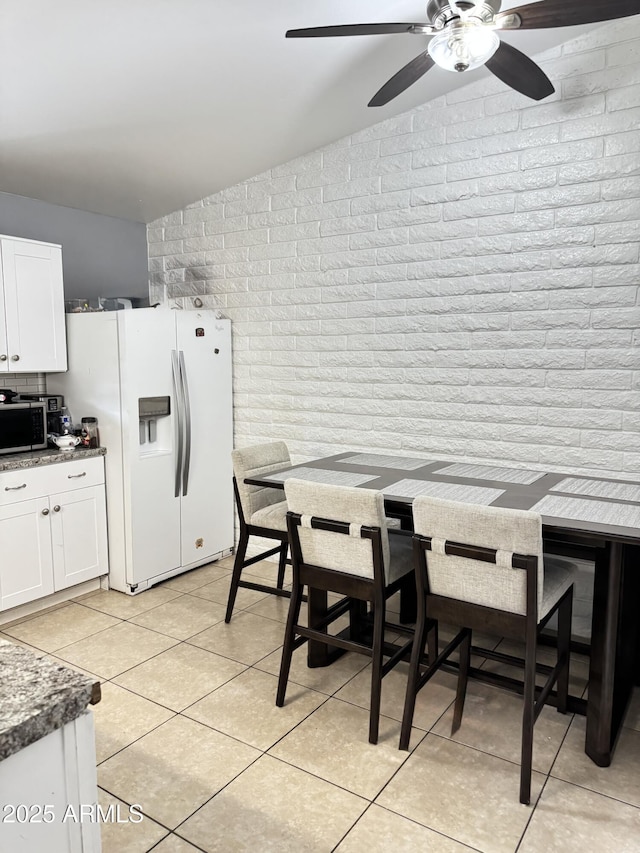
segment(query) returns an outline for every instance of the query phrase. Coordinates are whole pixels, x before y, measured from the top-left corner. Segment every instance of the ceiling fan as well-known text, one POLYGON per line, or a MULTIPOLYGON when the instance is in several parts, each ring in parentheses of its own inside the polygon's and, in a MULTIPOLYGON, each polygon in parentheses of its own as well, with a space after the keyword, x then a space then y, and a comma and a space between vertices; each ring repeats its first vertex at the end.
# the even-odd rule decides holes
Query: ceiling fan
POLYGON ((541 0, 500 13, 501 0, 428 0, 426 12, 428 23, 377 23, 337 25, 288 30, 286 38, 305 38, 406 33, 429 38, 427 48, 400 70, 374 95, 368 106, 383 106, 409 87, 436 64, 450 71, 463 72, 485 65, 500 80, 515 90, 535 100, 540 100, 555 92, 554 87, 542 69, 524 54, 499 38, 498 31, 508 31, 569 26, 606 21, 640 13, 640 0, 541 0))

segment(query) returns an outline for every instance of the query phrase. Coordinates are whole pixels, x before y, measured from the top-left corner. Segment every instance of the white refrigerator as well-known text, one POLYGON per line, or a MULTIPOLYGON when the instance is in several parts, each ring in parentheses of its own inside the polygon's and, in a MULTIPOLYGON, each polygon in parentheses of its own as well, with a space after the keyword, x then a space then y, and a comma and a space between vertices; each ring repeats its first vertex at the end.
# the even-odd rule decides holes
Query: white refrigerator
POLYGON ((232 474, 232 374, 230 321, 218 319, 212 311, 176 311, 161 307, 67 315, 68 373, 47 375, 47 392, 62 394, 76 424, 84 416, 97 416, 101 444, 105 447, 110 587, 133 595, 171 576, 232 553, 234 538, 232 474))

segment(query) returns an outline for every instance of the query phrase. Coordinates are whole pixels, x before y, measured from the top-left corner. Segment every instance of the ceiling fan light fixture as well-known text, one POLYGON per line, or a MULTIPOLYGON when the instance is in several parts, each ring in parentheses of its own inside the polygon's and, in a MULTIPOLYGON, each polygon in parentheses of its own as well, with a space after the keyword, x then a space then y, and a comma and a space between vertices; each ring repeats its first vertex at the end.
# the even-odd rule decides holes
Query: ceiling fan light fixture
POLYGON ((472 23, 458 23, 449 26, 432 37, 428 45, 429 54, 436 64, 449 71, 462 72, 480 67, 493 56, 500 44, 500 39, 494 30, 472 23))

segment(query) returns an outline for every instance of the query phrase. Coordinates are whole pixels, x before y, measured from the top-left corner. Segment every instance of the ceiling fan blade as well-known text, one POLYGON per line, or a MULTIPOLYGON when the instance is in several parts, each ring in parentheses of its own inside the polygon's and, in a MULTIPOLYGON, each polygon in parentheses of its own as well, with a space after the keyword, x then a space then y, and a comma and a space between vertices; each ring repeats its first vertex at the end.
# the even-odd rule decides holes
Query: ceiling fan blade
POLYGON ((545 0, 514 8, 499 14, 495 22, 504 29, 526 29, 571 26, 605 21, 640 14, 639 0, 545 0), (514 17, 513 23, 510 17, 514 17))
POLYGON ((285 38, 331 37, 340 36, 350 36, 384 34, 411 32, 428 33, 433 29, 429 26, 416 23, 372 23, 368 24, 357 24, 326 26, 287 30, 285 38))
POLYGON ((412 60, 391 78, 384 85, 374 96, 368 104, 369 107, 381 106, 386 104, 409 87, 428 71, 435 63, 427 51, 425 51, 412 60))
POLYGON ((497 51, 485 64, 488 69, 503 82, 515 90, 535 100, 540 100, 555 92, 553 84, 539 66, 523 53, 502 41, 497 51))

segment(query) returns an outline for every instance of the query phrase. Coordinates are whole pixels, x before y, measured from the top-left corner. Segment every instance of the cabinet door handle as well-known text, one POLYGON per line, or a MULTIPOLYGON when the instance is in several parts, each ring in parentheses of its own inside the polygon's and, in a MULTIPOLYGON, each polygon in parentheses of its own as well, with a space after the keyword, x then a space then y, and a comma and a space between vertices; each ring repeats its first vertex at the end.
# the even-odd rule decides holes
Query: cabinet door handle
POLYGON ((6 485, 4 491, 19 490, 26 488, 27 484, 25 483, 24 483, 23 484, 13 487, 8 487, 6 485))
POLYGON ((61 509, 60 505, 55 505, 53 508, 54 512, 59 512, 61 509))
POLYGON ((82 472, 74 475, 67 475, 68 479, 80 478, 86 476, 86 472, 82 472))
POLYGON ((43 516, 47 516, 49 514, 49 510, 50 509, 46 508, 42 510, 42 514, 43 516))
POLYGON ((3 362, 7 360, 7 355, 3 353, 4 354, 0 354, 0 361, 4 361, 3 362))
POLYGON ((20 357, 19 355, 13 355, 12 357, 11 355, 11 360, 15 362, 19 361, 20 357))

